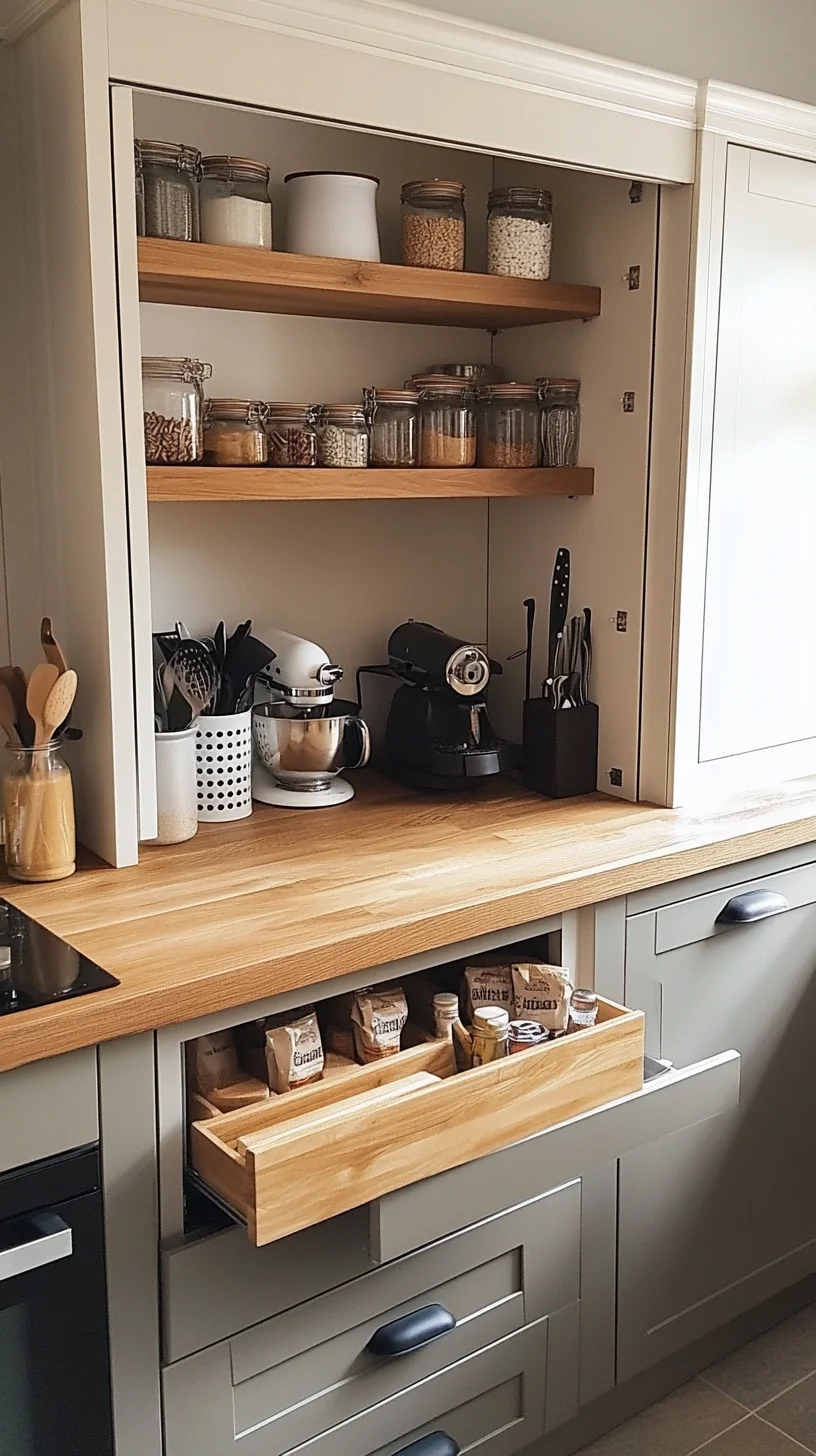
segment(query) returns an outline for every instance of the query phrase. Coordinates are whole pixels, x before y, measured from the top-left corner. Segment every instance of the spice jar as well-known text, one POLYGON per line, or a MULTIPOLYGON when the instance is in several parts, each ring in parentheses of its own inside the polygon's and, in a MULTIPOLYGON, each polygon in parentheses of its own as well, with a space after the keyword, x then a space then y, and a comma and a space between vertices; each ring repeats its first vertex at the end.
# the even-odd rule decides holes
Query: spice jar
POLYGON ((552 243, 552 194, 544 189, 525 187, 507 187, 490 192, 488 200, 487 243, 488 274, 539 280, 546 280, 550 274, 552 243))
POLYGON ((472 1066, 476 1067, 508 1055, 509 1045, 509 1014, 506 1009, 495 1006, 486 1006, 475 1009, 473 1016, 473 1035, 472 1066))
POLYGON ((5 856, 8 873, 13 879, 29 882, 43 882, 64 879, 74 873, 76 847, 73 788, 70 771, 62 756, 62 744, 58 740, 40 748, 18 748, 9 750, 10 758, 3 780, 3 801, 5 821, 5 856))
POLYGON ((578 464, 580 429, 580 406, 579 401, 580 381, 573 379, 542 379, 535 381, 542 391, 541 433, 543 465, 551 467, 573 467, 578 464))
POLYGON ((198 191, 201 155, 198 150, 184 144, 150 140, 136 141, 136 146, 141 157, 144 191, 144 230, 146 236, 192 242, 199 242, 199 204, 198 191))
POLYGON ((158 356, 142 358, 142 377, 145 444, 145 456, 148 464, 179 464, 194 463, 202 459, 204 447, 203 429, 204 409, 203 381, 211 377, 211 366, 196 359, 158 356))
POLYGON ((247 159, 227 156, 207 156, 202 159, 200 191, 200 236, 203 243, 271 250, 273 245, 272 206, 268 193, 269 169, 265 164, 247 159))
POLYGON ((204 431, 204 460, 206 464, 241 467, 266 465, 268 452, 265 424, 266 407, 259 401, 245 399, 213 398, 208 400, 204 431))
POLYGON ((528 1020, 521 1019, 510 1021, 508 1030, 509 1040, 509 1053, 514 1054, 546 1043, 550 1038, 550 1032, 538 1023, 528 1020))
POLYGON ((370 465, 383 468, 412 467, 417 465, 419 396, 414 389, 394 390, 378 390, 372 387, 363 393, 370 423, 370 465))
POLYGON ((317 449, 316 412, 315 406, 280 402, 273 402, 266 405, 266 425, 268 449, 268 465, 280 467, 314 467, 317 463, 317 449))
POLYGON ((420 397, 420 420, 419 465, 424 468, 456 468, 474 466, 476 459, 476 432, 475 393, 467 384, 445 376, 426 376, 416 380, 420 397))
POLYGON ((535 467, 539 457, 539 390, 532 384, 508 383, 487 387, 480 396, 477 432, 477 462, 479 466, 489 468, 535 467))
POLYGON ((459 271, 464 270, 465 254, 465 225, 464 183, 433 179, 424 181, 414 181, 404 184, 401 191, 402 214, 401 243, 402 263, 407 266, 459 271))
POLYGON ((597 994, 593 991, 576 987, 571 994, 568 1030, 572 1032, 595 1026, 597 1019, 599 1006, 597 994))
POLYGON ((369 431, 366 411, 362 406, 350 404, 333 404, 322 407, 318 416, 317 437, 318 464, 323 467, 358 468, 367 466, 369 462, 369 431))

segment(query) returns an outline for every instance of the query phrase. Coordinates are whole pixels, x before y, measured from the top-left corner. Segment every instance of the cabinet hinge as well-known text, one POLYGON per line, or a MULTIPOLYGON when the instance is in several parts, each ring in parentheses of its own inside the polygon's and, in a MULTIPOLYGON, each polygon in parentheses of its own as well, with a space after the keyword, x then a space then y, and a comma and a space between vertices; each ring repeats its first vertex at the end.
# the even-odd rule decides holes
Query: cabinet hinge
POLYGON ((637 291, 640 287, 640 278, 641 272, 640 265, 632 265, 624 276, 624 280, 627 283, 629 291, 637 291))
POLYGON ((632 391, 626 391, 620 398, 623 413, 634 413, 635 409, 635 393, 632 391))
POLYGON ((618 787, 623 787, 623 771, 618 768, 613 768, 608 771, 608 776, 611 786, 618 787))
POLYGON ((616 614, 615 621, 616 631, 618 632, 625 633, 628 629, 628 612, 620 609, 616 614))
POLYGON ((641 202, 643 198, 643 182, 640 180, 632 180, 629 190, 629 200, 631 204, 636 204, 641 202))

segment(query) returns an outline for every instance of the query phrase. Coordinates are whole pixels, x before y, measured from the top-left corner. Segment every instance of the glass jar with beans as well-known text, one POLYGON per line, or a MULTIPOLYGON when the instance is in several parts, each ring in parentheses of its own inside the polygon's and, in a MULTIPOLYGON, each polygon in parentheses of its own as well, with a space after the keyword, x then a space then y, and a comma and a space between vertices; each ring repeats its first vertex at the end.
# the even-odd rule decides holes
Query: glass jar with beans
POLYGON ((366 409, 362 405, 346 404, 334 404, 321 406, 317 424, 317 453, 319 466, 333 468, 358 468, 367 467, 369 462, 369 427, 366 409))
POLYGON ((207 401, 204 435, 204 462, 209 465, 241 467, 266 465, 268 452, 265 424, 266 409, 263 403, 255 400, 228 398, 212 398, 207 401))
POLYGON ((317 408, 312 405, 278 402, 271 402, 266 405, 266 424, 268 447, 268 464, 273 467, 305 468, 317 466, 317 408))
POLYGON ((370 424, 370 464, 374 467, 387 468, 412 467, 417 465, 418 439, 419 395, 415 389, 391 390, 370 388, 363 393, 370 424))
POLYGON ((446 376, 427 376, 417 381, 420 399, 419 467, 440 469, 472 467, 476 462, 476 394, 466 382, 446 376))
POLYGON ((456 271, 463 271, 465 262, 465 184, 439 179, 414 181, 404 184, 401 191, 402 214, 401 235, 401 262, 406 266, 456 271))
POLYGON ((552 194, 544 189, 528 187, 507 187, 491 191, 488 201, 487 248, 489 274, 546 281, 550 275, 552 243, 552 194))
POLYGON ((534 467, 538 464, 540 448, 539 391, 535 385, 520 383, 507 383, 488 387, 480 393, 477 426, 477 465, 486 468, 505 468, 534 467))
POLYGON ((536 382, 541 391, 542 408, 541 419, 542 464, 549 467, 573 467, 578 465, 580 434, 580 405, 579 401, 580 381, 566 378, 540 378, 536 382))
POLYGON ((149 237, 195 242, 200 241, 199 218, 199 185, 201 154, 198 150, 185 144, 153 140, 137 140, 136 146, 142 169, 144 200, 144 234, 149 237))
POLYGON ((205 411, 203 381, 211 377, 211 366, 196 359, 177 357, 151 356, 142 358, 143 411, 144 415, 145 457, 148 465, 192 464, 201 460, 204 452, 203 424, 205 411))

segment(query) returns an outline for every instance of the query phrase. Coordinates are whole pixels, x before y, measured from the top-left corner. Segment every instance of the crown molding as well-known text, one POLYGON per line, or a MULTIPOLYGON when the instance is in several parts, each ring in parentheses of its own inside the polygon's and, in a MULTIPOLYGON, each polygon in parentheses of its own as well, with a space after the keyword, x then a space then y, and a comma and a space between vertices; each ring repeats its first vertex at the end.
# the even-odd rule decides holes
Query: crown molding
POLYGON ((64 0, 0 0, 0 42, 12 43, 31 30, 62 4, 64 0))
POLYGON ((787 154, 816 159, 816 107, 803 103, 749 90, 721 82, 709 81, 699 86, 698 125, 703 131, 720 135, 732 142, 767 148, 787 154))

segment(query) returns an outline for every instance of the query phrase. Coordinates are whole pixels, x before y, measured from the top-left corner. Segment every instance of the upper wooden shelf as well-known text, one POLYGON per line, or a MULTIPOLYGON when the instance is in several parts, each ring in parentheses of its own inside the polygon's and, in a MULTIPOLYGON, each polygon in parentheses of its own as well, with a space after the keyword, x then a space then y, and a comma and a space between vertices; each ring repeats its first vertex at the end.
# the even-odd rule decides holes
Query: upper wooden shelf
POLYGON ((300 468, 189 466, 153 466, 147 468, 147 492, 149 501, 216 501, 477 498, 528 498, 593 495, 594 470, 584 467, 565 469, 552 468, 486 469, 470 468, 443 470, 409 469, 300 468))
POLYGON ((256 312, 391 322, 463 326, 491 329, 597 317, 601 309, 601 295, 598 287, 532 281, 465 272, 450 272, 248 249, 140 238, 138 248, 140 297, 142 301, 256 312))

